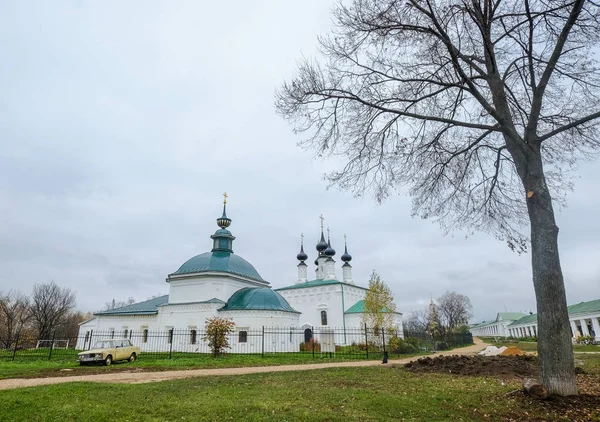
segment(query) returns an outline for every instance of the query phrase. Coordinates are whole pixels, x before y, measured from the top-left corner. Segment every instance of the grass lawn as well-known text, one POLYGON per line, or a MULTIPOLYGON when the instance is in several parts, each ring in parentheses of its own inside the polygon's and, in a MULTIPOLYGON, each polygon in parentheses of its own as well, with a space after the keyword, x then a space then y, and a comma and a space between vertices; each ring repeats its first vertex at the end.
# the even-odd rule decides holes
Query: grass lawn
MULTIPOLYGON (((207 377, 138 385, 75 383, 0 391, 0 421, 28 420, 33 421, 51 420, 92 421, 102 420, 131 421, 197 420, 302 421, 325 420, 329 421, 452 420, 476 421, 483 420, 561 420, 564 416, 564 409, 554 407, 548 402, 532 401, 516 391, 521 388, 517 380, 504 380, 486 377, 471 377, 440 374, 412 374, 401 367, 379 366, 360 368, 338 368, 325 370, 221 377, 207 377)), ((600 382, 600 358, 586 355, 584 365, 589 374, 600 382)), ((569 415, 567 420, 600 420, 600 407, 596 414, 587 412, 577 419, 569 415)))
MULTIPOLYGON (((81 367, 75 358, 60 360, 4 361, 0 360, 0 379, 17 378, 23 377, 27 378, 63 375, 81 375, 114 371, 126 371, 136 368, 143 368, 149 371, 174 370, 236 367, 281 365, 338 362, 343 361, 366 360, 366 356, 352 355, 330 358, 326 354, 313 357, 311 353, 304 354, 296 353, 291 354, 265 355, 264 359, 259 355, 226 355, 215 358, 209 355, 197 354, 175 355, 173 359, 152 359, 143 355, 133 364, 126 362, 118 362, 108 367, 97 365, 85 366, 81 367), (72 369, 65 373, 64 369, 72 369)), ((374 360, 381 360, 380 354, 370 354, 369 359, 374 360)), ((400 359, 419 355, 417 354, 400 355, 400 359)), ((390 361, 397 359, 398 355, 390 355, 390 361)))

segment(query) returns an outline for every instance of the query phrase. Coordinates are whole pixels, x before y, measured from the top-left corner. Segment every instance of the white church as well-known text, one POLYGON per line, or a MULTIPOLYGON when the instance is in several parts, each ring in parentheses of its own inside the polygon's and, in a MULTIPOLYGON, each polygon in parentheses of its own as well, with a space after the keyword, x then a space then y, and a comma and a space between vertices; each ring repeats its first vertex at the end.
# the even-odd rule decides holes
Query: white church
MULTIPOLYGON (((300 345, 317 335, 323 351, 334 351, 336 345, 364 342, 363 317, 364 311, 363 300, 368 289, 356 284, 352 276, 351 256, 346 246, 340 258, 343 263, 341 267, 342 279, 338 278, 334 251, 329 237, 325 240, 322 216, 320 238, 316 246, 315 278, 308 277, 308 255, 304 252, 303 237, 298 257, 298 277, 294 284, 274 289, 270 285, 251 264, 233 251, 234 236, 228 229, 232 221, 226 214, 226 194, 222 214, 217 220, 218 229, 211 237, 213 244, 212 250, 192 257, 181 265, 178 270, 168 275, 166 280, 170 294, 127 306, 95 313, 93 317, 80 325, 78 348, 85 349, 98 336, 129 339, 146 351, 166 350, 202 352, 208 345, 199 338, 207 319, 215 316, 234 320, 236 334, 231 345, 234 353, 256 352, 258 340, 265 349, 265 329, 267 333, 267 351, 299 351, 300 345), (153 335, 166 341, 152 341, 153 335), (251 335, 262 330, 262 337, 251 335), (174 332, 189 334, 172 336, 174 332), (290 334, 281 336, 282 330, 290 334)), ((402 316, 399 312, 394 315, 398 335, 402 338, 402 316)))

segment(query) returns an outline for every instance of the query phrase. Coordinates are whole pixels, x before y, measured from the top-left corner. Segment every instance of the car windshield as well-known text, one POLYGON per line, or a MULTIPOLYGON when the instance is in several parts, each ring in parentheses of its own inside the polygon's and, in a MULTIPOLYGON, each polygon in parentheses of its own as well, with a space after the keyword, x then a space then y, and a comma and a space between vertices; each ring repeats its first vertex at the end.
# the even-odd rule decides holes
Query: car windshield
POLYGON ((114 348, 114 341, 106 340, 100 340, 102 341, 97 341, 94 346, 94 349, 110 348, 114 348))

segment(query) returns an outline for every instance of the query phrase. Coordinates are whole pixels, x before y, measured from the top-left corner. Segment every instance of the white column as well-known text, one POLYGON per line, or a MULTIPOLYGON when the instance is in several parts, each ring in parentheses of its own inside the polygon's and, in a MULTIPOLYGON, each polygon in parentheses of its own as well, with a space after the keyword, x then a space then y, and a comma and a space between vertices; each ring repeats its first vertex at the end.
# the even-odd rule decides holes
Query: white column
POLYGON ((592 317, 591 319, 594 332, 595 332, 595 340, 596 340, 600 341, 600 319, 597 317, 592 317))
POLYGON ((582 335, 585 336, 589 336, 589 333, 586 321, 585 319, 581 319, 580 322, 582 331, 582 335))
POLYGON ((571 320, 570 322, 572 333, 572 337, 576 337, 577 335, 577 327, 575 321, 571 320))

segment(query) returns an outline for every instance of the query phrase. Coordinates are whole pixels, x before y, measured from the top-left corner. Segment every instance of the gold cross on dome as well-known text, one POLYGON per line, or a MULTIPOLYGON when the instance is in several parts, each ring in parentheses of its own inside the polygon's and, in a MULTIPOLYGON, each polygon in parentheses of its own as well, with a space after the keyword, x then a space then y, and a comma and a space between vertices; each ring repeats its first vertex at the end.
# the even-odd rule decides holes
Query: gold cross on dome
POLYGON ((227 195, 226 191, 223 195, 224 199, 224 202, 222 203, 226 204, 228 195, 227 195))
POLYGON ((330 229, 328 226, 327 230, 328 236, 328 240, 330 237, 330 229))

